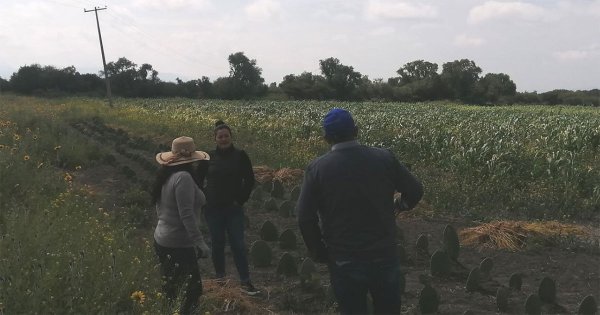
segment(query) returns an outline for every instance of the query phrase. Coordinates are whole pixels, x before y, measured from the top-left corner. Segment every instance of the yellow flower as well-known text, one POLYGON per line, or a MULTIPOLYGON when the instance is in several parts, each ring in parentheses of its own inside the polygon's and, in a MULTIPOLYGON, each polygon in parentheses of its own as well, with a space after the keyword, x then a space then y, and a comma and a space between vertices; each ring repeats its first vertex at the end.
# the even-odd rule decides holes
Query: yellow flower
POLYGON ((67 182, 71 182, 73 180, 72 176, 68 173, 65 173, 64 180, 67 182))
POLYGON ((61 149, 61 146, 59 145, 57 146, 55 146, 54 149, 56 151, 61 149))
POLYGON ((30 160, 30 156, 29 155, 25 155, 23 158, 24 161, 26 161, 30 160))
POLYGON ((13 137, 14 141, 19 141, 20 140, 20 136, 18 134, 14 134, 13 137))
POLYGON ((81 170, 82 167, 80 166, 76 166, 75 169, 77 170, 81 170))
POLYGON ((38 138, 38 136, 37 135, 33 135, 32 139, 33 137, 33 140, 37 140, 38 138))
POLYGON ((146 297, 143 291, 135 291, 131 294, 130 298, 134 301, 138 302, 139 304, 143 304, 145 301, 146 297))
POLYGON ((0 145, 0 150, 5 148, 5 146, 1 144, 0 145))

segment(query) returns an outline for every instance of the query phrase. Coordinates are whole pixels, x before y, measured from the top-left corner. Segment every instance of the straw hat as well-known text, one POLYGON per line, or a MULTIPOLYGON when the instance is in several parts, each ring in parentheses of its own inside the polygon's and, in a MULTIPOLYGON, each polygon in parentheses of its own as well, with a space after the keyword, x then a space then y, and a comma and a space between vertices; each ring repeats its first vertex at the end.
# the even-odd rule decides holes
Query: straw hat
POLYGON ((191 137, 183 136, 177 138, 173 140, 172 145, 171 152, 164 152, 156 154, 156 160, 159 164, 164 165, 171 166, 183 164, 201 160, 208 160, 210 159, 209 155, 205 152, 201 151, 196 151, 194 141, 191 137))

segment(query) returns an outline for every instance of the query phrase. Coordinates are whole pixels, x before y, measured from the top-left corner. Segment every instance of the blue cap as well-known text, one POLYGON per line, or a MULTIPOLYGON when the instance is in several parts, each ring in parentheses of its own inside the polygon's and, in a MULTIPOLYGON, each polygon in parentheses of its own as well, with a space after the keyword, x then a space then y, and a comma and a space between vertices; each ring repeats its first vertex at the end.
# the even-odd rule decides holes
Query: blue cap
POLYGON ((351 114, 346 110, 339 108, 334 108, 325 115, 322 123, 325 134, 325 136, 331 136, 342 137, 352 135, 356 128, 354 120, 351 114))

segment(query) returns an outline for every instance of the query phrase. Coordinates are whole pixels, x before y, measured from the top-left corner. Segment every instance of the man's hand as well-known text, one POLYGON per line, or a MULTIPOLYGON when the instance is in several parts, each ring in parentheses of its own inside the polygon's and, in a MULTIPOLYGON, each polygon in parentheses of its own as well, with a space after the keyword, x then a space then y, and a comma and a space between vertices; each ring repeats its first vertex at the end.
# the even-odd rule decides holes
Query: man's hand
POLYGON ((209 258, 210 256, 211 251, 210 249, 204 241, 202 241, 199 245, 195 246, 196 257, 197 259, 204 258, 209 258))

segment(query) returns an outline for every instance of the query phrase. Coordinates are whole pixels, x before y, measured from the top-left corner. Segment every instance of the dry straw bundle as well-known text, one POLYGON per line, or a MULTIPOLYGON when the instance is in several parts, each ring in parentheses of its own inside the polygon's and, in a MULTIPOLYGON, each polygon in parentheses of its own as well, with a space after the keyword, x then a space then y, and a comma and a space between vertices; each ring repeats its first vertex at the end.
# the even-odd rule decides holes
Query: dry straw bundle
POLYGON ((230 279, 226 279, 222 280, 203 280, 203 298, 202 307, 212 314, 226 313, 239 314, 261 314, 272 313, 261 305, 258 300, 241 292, 237 281, 230 279))
POLYGON ((274 180, 278 180, 287 185, 291 185, 299 183, 302 179, 303 175, 303 170, 299 169, 283 168, 276 170, 271 169, 265 166, 257 166, 253 168, 257 181, 261 183, 268 182, 274 180))
POLYGON ((571 236, 587 236, 591 233, 584 227, 572 224, 565 224, 554 221, 537 222, 515 221, 495 221, 470 228, 466 228, 460 232, 461 243, 473 246, 506 249, 516 251, 523 248, 526 244, 526 240, 531 237, 546 237, 544 238, 571 236))

